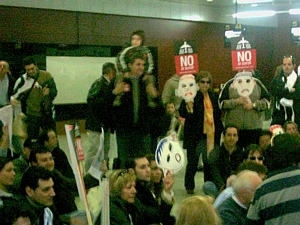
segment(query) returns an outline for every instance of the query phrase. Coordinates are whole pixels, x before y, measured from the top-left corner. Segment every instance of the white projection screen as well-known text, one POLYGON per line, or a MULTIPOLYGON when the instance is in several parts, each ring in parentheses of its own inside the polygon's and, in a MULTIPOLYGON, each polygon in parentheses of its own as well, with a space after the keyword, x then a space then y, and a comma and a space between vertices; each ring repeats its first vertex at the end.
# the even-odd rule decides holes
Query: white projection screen
POLYGON ((102 75, 102 65, 106 62, 111 62, 115 63, 115 57, 84 57, 62 56, 46 56, 46 70, 51 73, 54 78, 58 90, 58 94, 54 101, 54 104, 77 104, 86 103, 86 100, 89 88, 91 87, 92 83, 102 75))

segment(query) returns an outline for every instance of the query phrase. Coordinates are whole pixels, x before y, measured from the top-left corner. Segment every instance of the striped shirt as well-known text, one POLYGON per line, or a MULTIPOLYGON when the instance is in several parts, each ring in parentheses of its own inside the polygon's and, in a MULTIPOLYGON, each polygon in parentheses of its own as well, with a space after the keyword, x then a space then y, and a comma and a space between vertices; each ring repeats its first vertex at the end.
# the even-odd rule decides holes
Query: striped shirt
POLYGON ((299 224, 300 220, 300 168, 295 166, 294 167, 290 167, 276 171, 269 176, 257 189, 255 193, 254 198, 248 212, 247 216, 247 220, 246 224, 258 224, 287 225, 291 224, 292 225, 299 224))

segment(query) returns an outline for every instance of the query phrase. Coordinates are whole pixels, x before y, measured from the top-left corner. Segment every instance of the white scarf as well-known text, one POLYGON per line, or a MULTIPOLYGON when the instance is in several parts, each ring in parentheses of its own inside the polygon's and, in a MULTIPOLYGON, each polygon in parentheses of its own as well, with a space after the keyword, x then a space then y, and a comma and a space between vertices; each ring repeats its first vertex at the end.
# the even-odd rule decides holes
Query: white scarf
POLYGON ((49 210, 51 209, 47 207, 45 208, 44 209, 44 225, 53 225, 53 214, 51 210, 49 210))
MULTIPOLYGON (((287 118, 286 107, 290 107, 292 110, 292 121, 294 121, 294 117, 293 100, 291 99, 282 98, 280 99, 280 103, 283 107, 285 112, 285 120, 287 120, 287 118)), ((294 70, 290 75, 286 77, 285 89, 287 87, 290 92, 294 85, 297 80, 298 76, 295 72, 294 70)), ((279 110, 280 108, 279 104, 278 103, 276 106, 279 110)), ((285 77, 282 77, 282 81, 284 82, 285 77)))

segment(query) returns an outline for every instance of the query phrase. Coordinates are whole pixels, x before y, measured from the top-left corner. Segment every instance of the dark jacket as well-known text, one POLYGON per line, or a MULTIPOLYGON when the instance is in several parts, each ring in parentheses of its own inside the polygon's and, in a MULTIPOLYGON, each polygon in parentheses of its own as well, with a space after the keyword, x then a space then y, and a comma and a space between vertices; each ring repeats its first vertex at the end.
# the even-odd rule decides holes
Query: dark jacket
POLYGON ((51 151, 53 158, 54 156, 55 162, 55 169, 56 169, 62 173, 65 177, 75 179, 75 175, 74 174, 71 166, 69 162, 66 154, 63 150, 58 147, 57 147, 51 150, 51 151))
MULTIPOLYGON (((186 107, 186 102, 183 100, 179 109, 179 113, 181 117, 185 118, 184 133, 184 145, 183 147, 187 149, 191 148, 195 149, 200 140, 206 139, 206 134, 203 133, 204 119, 204 96, 201 91, 198 91, 194 99, 194 105, 192 114, 188 113, 186 107)), ((221 118, 221 112, 218 105, 218 97, 214 92, 209 91, 208 93, 213 107, 213 113, 215 129, 215 145, 219 145, 220 140, 220 136, 223 129, 221 118)))
POLYGON ((288 107, 287 110, 288 116, 287 120, 285 120, 285 114, 284 107, 279 103, 281 98, 284 98, 293 100, 293 106, 295 118, 294 122, 297 124, 300 124, 300 77, 298 76, 296 81, 294 85, 295 91, 293 92, 289 92, 289 91, 285 86, 285 76, 282 70, 281 73, 277 76, 275 76, 271 82, 270 86, 270 90, 271 94, 274 99, 275 105, 272 118, 272 124, 277 124, 284 125, 285 121, 286 121, 291 120, 291 116, 292 112, 288 107), (278 105, 279 109, 275 106, 278 105))
MULTIPOLYGON (((139 79, 139 96, 138 119, 135 123, 134 118, 134 110, 133 95, 132 91, 127 92, 123 93, 120 99, 120 104, 114 107, 114 117, 115 127, 118 134, 126 134, 134 132, 141 134, 139 135, 143 135, 150 134, 151 130, 155 129, 155 124, 157 120, 163 116, 160 109, 158 111, 156 107, 150 107, 149 104, 148 97, 146 91, 146 85, 150 82, 152 77, 145 79, 143 79, 143 74, 139 79)), ((124 78, 124 82, 128 84, 132 88, 132 81, 128 78, 124 78)), ((151 99, 159 106, 161 106, 158 98, 156 99, 151 99)))
MULTIPOLYGON (((75 179, 70 179, 65 177, 59 172, 55 169, 53 172, 53 176, 54 188, 56 195, 54 198, 54 204, 59 214, 60 215, 73 212, 73 211, 77 210, 77 207, 75 203, 75 196, 77 195, 78 191, 75 179)), ((99 185, 99 181, 91 176, 92 175, 88 174, 84 177, 84 181, 86 190, 88 190, 88 189, 99 185)))
POLYGON ((8 97, 8 101, 10 101, 10 97, 13 95, 14 91, 15 79, 10 75, 8 75, 9 83, 8 91, 7 95, 8 97))
POLYGON ((211 181, 217 186, 218 190, 226 184, 227 179, 231 174, 234 171, 236 171, 239 164, 243 162, 243 149, 237 146, 237 149, 230 155, 228 151, 225 147, 223 143, 220 147, 217 147, 212 150, 209 156, 209 162, 211 181))
POLYGON ((161 223, 164 225, 169 225, 174 224, 174 220, 172 216, 170 216, 170 212, 173 206, 167 203, 162 199, 159 203, 154 197, 151 191, 150 190, 149 183, 144 181, 137 180, 136 184, 137 198, 142 204, 147 212, 146 220, 145 220, 144 224, 152 224, 161 223))
MULTIPOLYGON (((14 94, 13 92, 15 81, 15 80, 11 75, 7 74, 8 78, 8 89, 6 94, 7 100, 6 98, 7 102, 10 102, 10 97, 14 94)), ((4 106, 0 105, 0 108, 4 106)))
POLYGON ((114 87, 112 82, 109 83, 104 76, 102 76, 94 82, 91 87, 87 96, 88 110, 86 121, 85 128, 94 131, 101 132, 101 126, 106 131, 111 127, 113 102, 115 97, 112 93, 114 87))
POLYGON ((144 215, 145 216, 147 212, 143 206, 139 201, 138 199, 135 199, 135 203, 131 204, 124 200, 118 197, 110 197, 110 225, 121 225, 119 224, 126 225, 131 225, 132 220, 133 225, 135 225, 144 224, 146 220, 145 219, 144 215), (130 222, 130 216, 132 218, 130 222))

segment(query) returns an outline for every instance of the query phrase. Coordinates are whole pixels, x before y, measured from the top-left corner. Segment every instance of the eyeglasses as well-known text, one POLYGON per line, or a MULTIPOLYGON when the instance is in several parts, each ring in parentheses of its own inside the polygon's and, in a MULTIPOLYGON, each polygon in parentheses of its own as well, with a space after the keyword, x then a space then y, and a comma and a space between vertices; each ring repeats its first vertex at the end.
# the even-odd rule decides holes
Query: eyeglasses
POLYGON ((248 158, 253 161, 253 160, 257 160, 262 161, 264 160, 264 157, 258 157, 252 156, 248 158))
POLYGON ((201 80, 200 83, 205 84, 205 83, 210 84, 212 82, 210 81, 205 81, 201 80))

